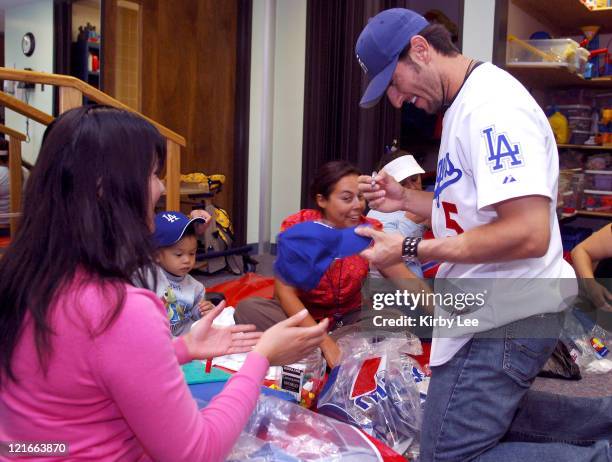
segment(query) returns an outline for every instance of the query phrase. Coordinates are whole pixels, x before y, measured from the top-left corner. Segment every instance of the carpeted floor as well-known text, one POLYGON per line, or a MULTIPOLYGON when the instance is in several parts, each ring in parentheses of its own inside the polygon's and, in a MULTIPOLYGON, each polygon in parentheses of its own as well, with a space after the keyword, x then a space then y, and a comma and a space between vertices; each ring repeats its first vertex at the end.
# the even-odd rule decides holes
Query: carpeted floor
MULTIPOLYGON (((593 397, 612 396, 612 371, 611 373, 600 375, 584 375, 580 381, 572 381, 538 377, 532 388, 539 390, 562 395, 581 397, 593 397)), ((269 254, 253 256, 259 262, 256 273, 266 276, 273 276, 273 268, 274 256, 269 254)), ((213 276, 193 275, 207 287, 232 279, 239 277, 226 272, 222 272, 213 276)))

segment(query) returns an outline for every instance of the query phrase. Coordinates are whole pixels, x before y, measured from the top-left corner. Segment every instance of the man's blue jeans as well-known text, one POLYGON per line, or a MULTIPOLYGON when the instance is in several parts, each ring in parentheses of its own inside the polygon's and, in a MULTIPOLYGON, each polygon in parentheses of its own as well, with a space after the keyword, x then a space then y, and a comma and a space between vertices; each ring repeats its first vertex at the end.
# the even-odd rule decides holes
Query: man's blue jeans
POLYGON ((425 409, 421 439, 421 462, 446 461, 544 462, 549 461, 612 461, 610 442, 612 438, 612 397, 593 399, 566 397, 528 390, 556 346, 559 332, 559 315, 542 315, 522 320, 492 331, 474 336, 449 362, 433 368, 425 409))

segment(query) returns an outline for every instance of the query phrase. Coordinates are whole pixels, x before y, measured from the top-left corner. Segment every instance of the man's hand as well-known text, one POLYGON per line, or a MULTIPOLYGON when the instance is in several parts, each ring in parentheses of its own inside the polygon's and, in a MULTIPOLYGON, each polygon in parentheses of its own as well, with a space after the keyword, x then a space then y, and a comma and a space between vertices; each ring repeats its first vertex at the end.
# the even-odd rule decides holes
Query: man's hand
POLYGON ((197 222, 193 224, 195 233, 198 236, 203 236, 207 227, 210 225, 212 217, 207 211, 201 209, 197 209, 190 212, 190 219, 196 218, 200 218, 204 219, 204 223, 197 222))
POLYGON ((373 228, 365 226, 361 226, 356 228, 355 232, 359 235, 372 238, 374 243, 359 254, 368 260, 375 266, 379 268, 383 268, 392 265, 401 261, 403 238, 402 234, 394 233, 386 233, 374 230, 373 228))
POLYGON ((364 197, 368 202, 370 208, 383 212, 392 212, 400 210, 405 210, 405 199, 406 190, 390 175, 383 170, 374 177, 363 175, 358 178, 359 184, 359 191, 363 193, 364 197))

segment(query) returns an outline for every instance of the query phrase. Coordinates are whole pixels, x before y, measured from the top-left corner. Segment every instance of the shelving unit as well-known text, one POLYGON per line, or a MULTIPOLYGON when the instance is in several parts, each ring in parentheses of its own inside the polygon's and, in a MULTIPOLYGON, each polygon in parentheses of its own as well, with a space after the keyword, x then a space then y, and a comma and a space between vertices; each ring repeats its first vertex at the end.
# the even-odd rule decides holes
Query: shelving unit
POLYGON ((560 35, 575 35, 580 32, 579 27, 583 25, 597 25, 601 27, 601 33, 608 33, 612 31, 612 8, 607 8, 595 11, 591 11, 578 0, 512 0, 515 4, 528 13, 535 19, 544 24, 549 25, 551 29, 558 31, 560 35))
POLYGON ((100 87, 100 72, 90 70, 89 65, 89 55, 91 54, 97 56, 100 60, 100 43, 90 41, 80 40, 72 44, 72 75, 99 89, 100 87))
MULTIPOLYGON (((510 0, 517 6, 533 18, 553 31, 555 37, 563 37, 580 35, 582 26, 591 25, 600 26, 599 34, 612 33, 612 8, 592 11, 578 0, 510 0)), ((612 92, 612 76, 606 76, 590 79, 586 79, 580 75, 568 71, 568 67, 550 63, 518 64, 507 63, 506 69, 530 90, 535 90, 540 95, 547 90, 572 89, 599 90, 608 90, 612 92)), ((558 145, 560 156, 569 150, 580 151, 584 154, 593 155, 607 151, 612 153, 612 146, 599 146, 564 144, 558 145)), ((582 217, 593 219, 603 219, 612 220, 612 212, 604 212, 581 210, 577 210, 572 213, 563 215, 562 220, 572 220, 582 217)))
POLYGON ((577 215, 581 216, 594 217, 603 218, 607 218, 612 219, 612 212, 598 212, 594 211, 578 210, 577 215))
POLYGON ((612 146, 589 145, 585 145, 563 144, 558 144, 558 149, 574 149, 578 150, 597 151, 612 151, 612 146))
POLYGON ((539 89, 550 88, 554 89, 576 87, 600 89, 612 88, 612 76, 599 77, 591 79, 586 79, 579 75, 568 71, 566 66, 537 65, 507 64, 506 70, 523 83, 526 87, 539 89))

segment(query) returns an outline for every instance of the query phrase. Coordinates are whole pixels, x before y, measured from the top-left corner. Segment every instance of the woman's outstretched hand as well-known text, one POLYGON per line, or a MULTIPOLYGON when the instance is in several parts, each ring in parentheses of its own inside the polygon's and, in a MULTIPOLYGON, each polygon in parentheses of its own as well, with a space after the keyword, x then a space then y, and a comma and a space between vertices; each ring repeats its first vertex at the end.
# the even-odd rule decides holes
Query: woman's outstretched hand
POLYGON ((265 331, 253 350, 257 352, 268 359, 270 365, 281 365, 290 364, 298 361, 308 354, 321 344, 327 331, 329 320, 325 319, 314 326, 306 327, 300 327, 300 323, 306 318, 309 312, 305 309, 286 319, 276 324, 265 331))
POLYGON ((243 325, 238 325, 223 327, 217 327, 212 325, 213 321, 222 311, 225 307, 226 303, 223 301, 192 325, 190 332, 184 335, 184 339, 191 357, 194 359, 207 359, 229 354, 250 352, 262 336, 262 332, 255 332, 256 326, 251 324, 243 325))

